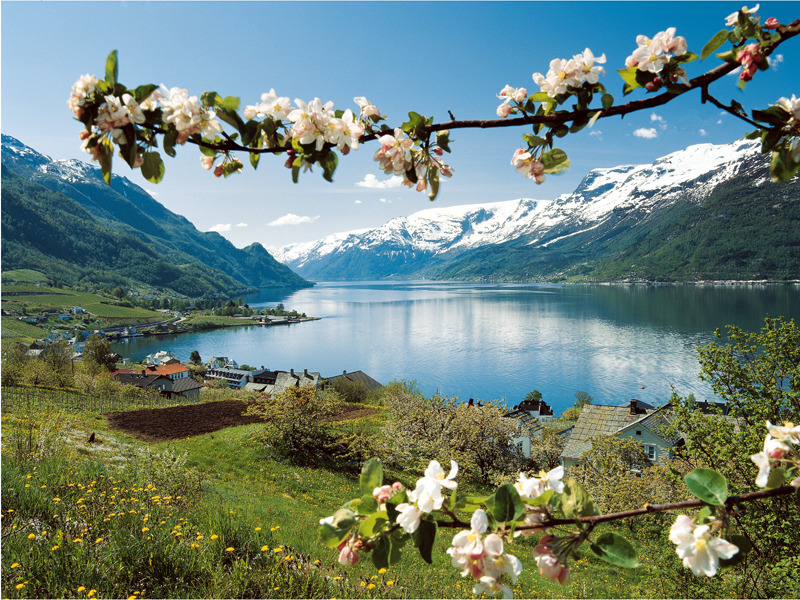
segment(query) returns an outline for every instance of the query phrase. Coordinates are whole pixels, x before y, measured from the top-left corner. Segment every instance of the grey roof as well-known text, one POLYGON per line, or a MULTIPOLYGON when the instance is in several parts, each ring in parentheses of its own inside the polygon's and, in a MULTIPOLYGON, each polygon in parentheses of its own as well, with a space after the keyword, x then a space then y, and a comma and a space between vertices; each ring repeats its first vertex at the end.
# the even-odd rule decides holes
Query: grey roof
POLYGON ((537 432, 543 428, 538 419, 525 410, 521 410, 517 409, 503 415, 504 418, 515 418, 520 424, 520 426, 526 428, 529 435, 532 436, 537 432))
POLYGON ((376 380, 359 370, 354 372, 346 372, 340 375, 325 378, 332 383, 344 379, 351 381, 358 381, 364 383, 366 386, 367 390, 372 390, 380 388, 384 386, 376 380))
POLYGON ((190 377, 186 377, 173 381, 172 391, 176 393, 182 393, 190 391, 197 389, 201 389, 203 386, 192 378, 190 377))
POLYGON ((171 383, 173 381, 164 376, 157 374, 151 374, 145 375, 137 373, 116 373, 113 378, 125 384, 133 385, 144 388, 150 386, 155 382, 162 379, 171 383))
POLYGON ((584 406, 578 419, 570 435, 570 439, 561 455, 562 458, 579 459, 585 451, 591 449, 591 438, 610 435, 641 419, 654 408, 638 400, 636 404, 637 409, 645 412, 631 415, 630 402, 617 406, 613 406, 589 404, 584 406))
POLYGON ((634 426, 645 428, 666 441, 674 445, 683 437, 678 433, 667 433, 673 419, 673 415, 668 409, 670 405, 666 405, 657 409, 642 417, 638 420, 623 428, 628 429, 634 426))

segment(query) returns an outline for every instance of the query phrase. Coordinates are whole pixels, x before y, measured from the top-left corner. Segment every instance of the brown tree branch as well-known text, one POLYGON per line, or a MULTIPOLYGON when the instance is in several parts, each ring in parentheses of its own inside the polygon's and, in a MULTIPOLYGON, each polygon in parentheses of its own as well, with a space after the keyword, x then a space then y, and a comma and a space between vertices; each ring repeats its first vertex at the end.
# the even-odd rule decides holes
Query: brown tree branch
MULTIPOLYGON (((511 127, 538 124, 553 127, 578 120, 587 120, 600 111, 599 119, 617 116, 623 117, 628 114, 650 109, 667 104, 683 94, 676 94, 665 91, 661 94, 604 109, 594 108, 547 115, 528 115, 511 119, 471 120, 457 121, 451 117, 451 121, 426 126, 425 130, 428 134, 443 130, 464 129, 487 129, 511 127)), ((726 63, 690 80, 690 86, 685 93, 698 89, 702 90, 702 102, 709 100, 716 106, 740 118, 757 127, 761 126, 726 107, 707 94, 708 86, 739 67, 738 63, 726 63)), ((291 145, 273 148, 252 148, 240 145, 230 140, 224 143, 217 144, 201 141, 187 140, 191 143, 222 152, 246 152, 254 154, 270 153, 277 154, 291 150, 291 145)), ((776 31, 781 35, 780 39, 766 45, 761 51, 764 56, 769 56, 784 42, 800 34, 800 18, 787 25, 779 25, 776 31)), ((378 138, 388 132, 374 132, 361 137, 360 142, 368 142, 378 138)), ((336 145, 328 143, 324 148, 329 149, 336 145)), ((155 131, 161 132, 159 128, 149 127, 155 131)))
MULTIPOLYGON (((623 519, 636 516, 666 512, 672 510, 701 507, 707 504, 700 500, 685 501, 658 505, 647 505, 642 508, 599 516, 583 517, 576 519, 549 519, 543 523, 532 525, 521 525, 516 527, 514 531, 532 531, 545 529, 561 525, 574 525, 577 521, 594 526, 600 523, 623 519)), ((796 493, 795 487, 785 486, 776 489, 752 492, 730 497, 726 500, 725 506, 729 509, 735 504, 796 493)), ((458 521, 439 521, 437 526, 447 528, 468 528, 471 524, 458 521)))

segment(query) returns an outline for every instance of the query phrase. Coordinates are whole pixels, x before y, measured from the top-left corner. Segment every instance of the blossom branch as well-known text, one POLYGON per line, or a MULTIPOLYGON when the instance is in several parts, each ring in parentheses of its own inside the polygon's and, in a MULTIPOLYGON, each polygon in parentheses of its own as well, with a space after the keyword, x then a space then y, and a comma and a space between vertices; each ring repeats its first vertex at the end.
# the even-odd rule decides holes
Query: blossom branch
MULTIPOLYGON (((679 502, 656 505, 647 505, 642 508, 596 516, 582 517, 575 519, 549 519, 543 522, 532 525, 521 525, 516 527, 514 531, 521 531, 542 530, 561 525, 574 525, 576 521, 592 525, 641 515, 659 513, 681 509, 698 508, 707 504, 700 500, 689 500, 679 502)), ((729 497, 724 504, 729 508, 738 503, 758 500, 766 498, 788 495, 796 492, 795 487, 785 486, 775 489, 753 492, 729 497)), ((470 525, 461 521, 438 521, 437 526, 446 528, 463 528, 470 525)))

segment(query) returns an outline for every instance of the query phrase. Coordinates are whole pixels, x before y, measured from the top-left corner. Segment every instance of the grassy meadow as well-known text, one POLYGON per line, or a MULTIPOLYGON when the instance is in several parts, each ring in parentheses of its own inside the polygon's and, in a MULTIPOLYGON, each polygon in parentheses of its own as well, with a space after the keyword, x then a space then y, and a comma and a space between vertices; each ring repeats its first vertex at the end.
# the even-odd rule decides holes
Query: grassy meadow
MULTIPOLYGON (((148 444, 108 428, 104 415, 90 410, 58 410, 52 402, 48 411, 17 405, 2 414, 2 596, 8 598, 201 598, 234 597, 286 598, 327 597, 380 598, 471 598, 473 582, 462 578, 445 552, 457 530, 439 529, 432 566, 425 564, 414 547, 406 546, 402 562, 380 572, 374 568, 367 553, 351 568, 337 564, 338 551, 324 547, 317 538, 317 522, 360 494, 357 473, 289 465, 268 459, 256 436, 261 425, 240 426, 171 443, 148 444)), ((531 553, 539 538, 519 537, 506 550, 523 560, 524 569, 514 589, 516 598, 620 598, 657 596, 659 566, 646 554, 639 569, 627 571, 598 560, 584 546, 571 564, 573 577, 566 586, 551 583, 538 575, 531 553)), ((343 431, 373 431, 384 424, 385 411, 338 425, 343 431)), ((413 487, 417 476, 388 471, 385 478, 413 487)), ((463 484, 464 491, 485 491, 463 484)))

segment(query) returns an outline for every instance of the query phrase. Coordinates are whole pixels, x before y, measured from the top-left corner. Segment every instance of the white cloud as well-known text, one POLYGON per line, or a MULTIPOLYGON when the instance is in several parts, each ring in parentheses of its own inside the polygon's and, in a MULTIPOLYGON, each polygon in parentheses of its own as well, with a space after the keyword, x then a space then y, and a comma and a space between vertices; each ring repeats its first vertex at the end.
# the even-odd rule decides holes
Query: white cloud
POLYGON ((722 124, 723 122, 720 118, 717 122, 717 124, 722 124))
POLYGON ((247 223, 241 222, 236 225, 236 227, 247 227, 248 225, 247 223))
POLYGON ((391 203, 391 200, 387 200, 386 198, 380 198, 380 202, 385 203, 391 203))
POLYGON ((231 227, 231 224, 217 224, 213 226, 207 231, 216 232, 220 232, 218 233, 230 231, 231 227))
POLYGON ((651 122, 659 122, 663 123, 664 121, 663 117, 660 116, 655 113, 651 113, 650 118, 651 122))
POLYGON ((634 136, 643 138, 648 139, 652 139, 658 136, 656 129, 652 128, 638 128, 633 133, 634 136))
POLYGON ((357 204, 361 204, 363 202, 360 200, 355 200, 356 205, 357 204))
POLYGON ((706 136, 707 134, 706 130, 704 129, 700 129, 699 132, 700 136, 706 136))
POLYGON ((778 55, 773 55, 771 58, 771 66, 774 71, 778 70, 777 66, 784 61, 784 55, 780 54, 776 54, 778 55))
POLYGON ((373 174, 366 174, 364 180, 355 184, 356 186, 361 187, 378 189, 382 189, 399 187, 402 183, 402 178, 395 175, 388 179, 380 182, 373 174))
POLYGON ((301 216, 290 213, 287 214, 267 224, 269 226, 297 225, 304 223, 310 223, 318 219, 320 215, 314 217, 306 216, 301 216))
POLYGON ((597 136, 598 138, 603 139, 599 136, 602 136, 602 132, 598 130, 594 130, 588 133, 591 136, 597 136))

